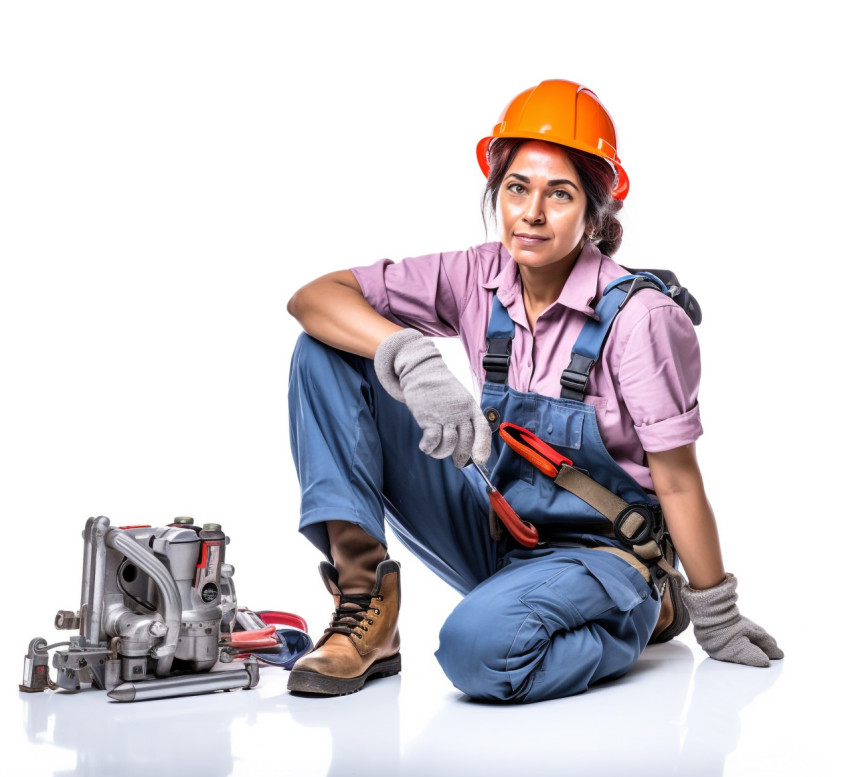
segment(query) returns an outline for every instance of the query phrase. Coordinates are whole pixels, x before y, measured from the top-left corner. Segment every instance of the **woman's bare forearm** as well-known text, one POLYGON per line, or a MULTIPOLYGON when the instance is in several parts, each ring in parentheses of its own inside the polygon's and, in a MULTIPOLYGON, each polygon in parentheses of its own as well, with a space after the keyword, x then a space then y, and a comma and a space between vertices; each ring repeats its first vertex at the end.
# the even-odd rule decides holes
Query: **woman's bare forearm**
POLYGON ((287 305, 288 312, 297 319, 305 331, 313 337, 335 348, 369 358, 374 358, 377 347, 386 337, 401 328, 376 312, 367 302, 353 273, 347 269, 323 276, 309 283, 297 291, 287 305))
POLYGON ((657 453, 646 453, 654 485, 676 550, 691 586, 697 589, 709 588, 723 581, 725 575, 718 532, 713 512, 705 492, 701 474, 696 460, 695 446, 691 444, 674 450, 657 453))

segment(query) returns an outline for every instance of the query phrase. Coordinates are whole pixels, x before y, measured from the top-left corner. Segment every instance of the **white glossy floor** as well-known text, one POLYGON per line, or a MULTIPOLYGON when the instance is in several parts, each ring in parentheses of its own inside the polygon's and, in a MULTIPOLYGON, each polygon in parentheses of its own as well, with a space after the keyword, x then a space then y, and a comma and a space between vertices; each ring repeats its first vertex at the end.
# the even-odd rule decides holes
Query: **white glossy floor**
POLYGON ((6 763, 20 764, 14 774, 101 777, 141 775, 304 775, 494 775, 545 774, 606 775, 847 775, 846 765, 839 757, 842 713, 828 711, 827 702, 839 689, 828 661, 820 661, 815 644, 786 634, 782 642, 790 657, 766 670, 722 664, 707 658, 694 643, 690 632, 672 643, 648 649, 630 675, 577 697, 534 705, 514 707, 475 704, 455 691, 445 679, 432 655, 439 620, 454 595, 444 593, 429 611, 425 574, 407 564, 402 675, 373 682, 357 695, 330 699, 295 698, 285 691, 286 672, 264 667, 256 690, 125 704, 110 701, 101 691, 13 696, 21 666, 4 665, 4 754, 6 763))

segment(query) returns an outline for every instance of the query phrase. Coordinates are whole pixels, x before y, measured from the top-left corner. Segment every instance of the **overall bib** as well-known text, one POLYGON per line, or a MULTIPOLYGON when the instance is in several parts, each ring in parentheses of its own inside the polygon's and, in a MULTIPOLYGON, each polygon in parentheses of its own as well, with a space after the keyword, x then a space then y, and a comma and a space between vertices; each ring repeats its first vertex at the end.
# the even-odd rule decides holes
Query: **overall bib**
MULTIPOLYGON (((617 543, 601 534, 609 522, 578 498, 560 488, 512 450, 494 433, 489 467, 493 483, 522 518, 536 524, 543 541, 535 548, 520 548, 507 534, 498 542, 489 535, 489 502, 482 479, 472 468, 456 469, 450 458, 438 460, 424 455, 416 448, 422 433, 407 408, 383 391, 370 360, 330 348, 302 334, 293 353, 289 391, 291 444, 302 493, 300 531, 327 555, 329 551, 325 520, 349 520, 386 545, 385 517, 401 543, 464 597, 442 626, 437 658, 453 685, 476 700, 532 702, 580 693, 593 683, 623 675, 633 666, 649 640, 661 605, 640 573, 618 556, 592 549, 594 545, 617 543)), ((480 403, 495 433, 501 420, 524 426, 574 461, 575 465, 627 501, 652 501, 641 487, 614 462, 602 443, 593 407, 580 401, 521 392, 492 381, 489 371, 480 403)), ((487 338, 511 339, 513 324, 495 294, 487 338)))

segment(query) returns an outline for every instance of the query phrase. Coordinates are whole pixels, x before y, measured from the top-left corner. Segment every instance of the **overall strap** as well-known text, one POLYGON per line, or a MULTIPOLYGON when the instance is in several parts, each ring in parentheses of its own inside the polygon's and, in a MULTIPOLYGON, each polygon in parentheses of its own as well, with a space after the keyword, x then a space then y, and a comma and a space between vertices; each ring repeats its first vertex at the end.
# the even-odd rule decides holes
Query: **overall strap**
POLYGON ((505 308, 494 292, 492 299, 493 304, 486 334, 488 349, 483 359, 483 365, 485 372, 485 380, 490 383, 503 384, 507 382, 514 332, 514 323, 505 308))
POLYGON ((590 374, 602 351, 615 318, 632 294, 643 288, 653 288, 667 295, 669 290, 660 279, 648 272, 638 272, 615 280, 606 287, 600 300, 595 309, 596 318, 590 320, 583 326, 574 346, 569 365, 563 372, 560 380, 562 388, 560 397, 584 402, 590 374))

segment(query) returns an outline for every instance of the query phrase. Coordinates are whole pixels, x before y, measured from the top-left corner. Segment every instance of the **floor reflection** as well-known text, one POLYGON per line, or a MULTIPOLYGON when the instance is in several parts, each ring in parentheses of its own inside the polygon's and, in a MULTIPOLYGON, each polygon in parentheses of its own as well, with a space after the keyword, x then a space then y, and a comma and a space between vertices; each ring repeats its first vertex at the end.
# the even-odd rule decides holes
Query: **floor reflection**
POLYGON ((520 707, 478 704, 460 696, 448 700, 417 739, 404 752, 400 773, 407 775, 530 774, 558 766, 560 773, 582 775, 685 775, 695 777, 722 775, 726 757, 736 749, 740 733, 740 712, 776 681, 781 671, 781 662, 765 670, 724 664, 705 658, 694 671, 694 654, 688 646, 676 641, 648 649, 634 670, 624 678, 593 688, 582 696, 520 707))
MULTIPOLYGON (((266 696, 256 689, 131 703, 120 703, 109 700, 103 691, 93 690, 74 694, 60 691, 37 694, 20 694, 26 735, 30 743, 68 750, 76 754, 76 767, 69 771, 55 771, 54 776, 98 777, 104 775, 127 777, 148 777, 152 774, 202 774, 206 777, 226 777, 233 774, 235 765, 232 733, 235 723, 255 724, 262 718, 272 721, 285 712, 286 694, 266 696)), ((261 685, 268 674, 264 669, 261 673, 261 685)))
POLYGON ((320 699, 293 696, 285 690, 286 672, 264 669, 256 690, 126 704, 107 701, 103 692, 20 694, 28 746, 53 748, 62 768, 54 777, 139 776, 181 774, 220 777, 265 773, 337 777, 482 774, 520 777, 543 774, 710 777, 723 774, 726 759, 739 746, 742 710, 779 680, 783 662, 776 662, 767 670, 718 663, 681 641, 650 647, 628 676, 596 687, 581 696, 524 706, 478 704, 451 689, 430 656, 414 656, 401 676, 372 681, 364 691, 347 697, 320 699), (76 767, 68 770, 68 752, 75 754, 76 767))
POLYGON ((685 735, 675 774, 691 777, 706 777, 723 774, 726 757, 736 750, 741 732, 741 712, 757 697, 769 689, 778 679, 782 671, 784 662, 771 662, 770 668, 755 668, 726 664, 706 657, 697 668, 693 680, 693 690, 685 721, 685 735))
POLYGON ((326 777, 372 777, 401 774, 399 693, 402 682, 400 675, 370 682, 366 689, 353 696, 330 698, 290 697, 289 714, 302 727, 327 729, 331 736, 331 760, 326 777))
MULTIPOLYGON (((176 774, 215 777, 249 773, 252 762, 277 765, 276 774, 326 774, 333 777, 398 773, 400 754, 399 729, 399 693, 401 677, 389 678, 371 684, 368 692, 349 697, 322 699, 294 696, 285 691, 286 672, 274 669, 262 671, 259 689, 131 703, 111 702, 103 692, 20 694, 27 740, 32 744, 73 752, 77 761, 73 769, 53 771, 55 777, 116 777, 145 777, 176 774), (308 736, 306 729, 326 729, 328 737, 308 736), (314 743, 330 741, 330 753, 318 752, 314 743), (235 742, 235 731, 251 731, 252 735, 235 742), (329 762, 328 771, 316 771, 329 762)), ((57 750, 57 761, 68 763, 57 750)))

